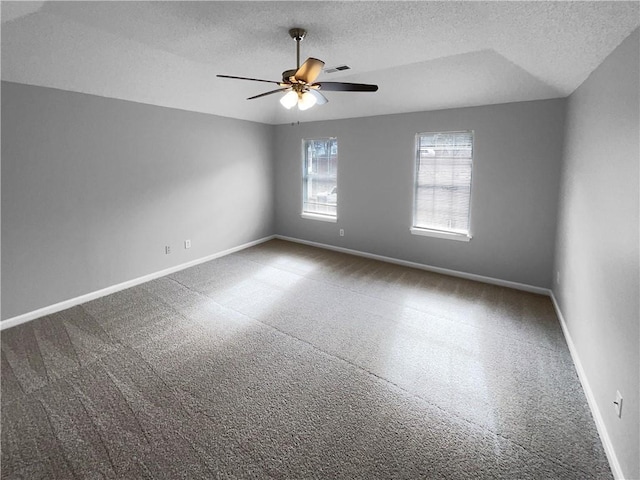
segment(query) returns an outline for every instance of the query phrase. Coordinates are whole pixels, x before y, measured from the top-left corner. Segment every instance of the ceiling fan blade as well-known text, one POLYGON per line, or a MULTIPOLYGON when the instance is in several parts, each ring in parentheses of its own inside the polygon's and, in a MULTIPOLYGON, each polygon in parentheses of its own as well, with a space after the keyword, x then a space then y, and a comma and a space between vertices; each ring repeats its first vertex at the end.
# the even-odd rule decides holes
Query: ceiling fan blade
POLYGON ((306 90, 313 95, 316 99, 316 104, 319 105, 326 104, 329 100, 317 90, 315 89, 306 90))
POLYGON ((318 59, 310 57, 304 62, 296 72, 294 76, 296 80, 301 81, 308 84, 312 83, 318 76, 321 72, 324 65, 324 62, 318 59))
POLYGON ((264 82, 268 83, 272 83, 280 85, 282 84, 282 82, 276 81, 267 80, 259 79, 244 77, 225 75, 216 75, 217 77, 224 78, 236 79, 252 81, 264 82))
POLYGON ((330 91, 338 91, 361 92, 375 92, 379 89, 377 85, 367 84, 354 83, 334 82, 320 82, 313 85, 314 86, 318 86, 321 90, 330 91))
POLYGON ((287 88, 282 88, 264 93, 247 98, 247 100, 255 99, 258 98, 273 94, 290 90, 291 87, 285 87, 287 88))

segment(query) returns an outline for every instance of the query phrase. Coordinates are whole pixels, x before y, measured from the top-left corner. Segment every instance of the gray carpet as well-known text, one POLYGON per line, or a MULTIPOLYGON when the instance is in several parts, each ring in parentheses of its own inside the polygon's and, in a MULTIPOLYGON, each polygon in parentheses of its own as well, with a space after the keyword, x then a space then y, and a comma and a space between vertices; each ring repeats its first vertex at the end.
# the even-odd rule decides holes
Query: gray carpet
POLYGON ((397 266, 282 241, 275 240, 2 332, 2 478, 151 478, 278 478, 589 479, 613 478, 550 300, 546 297, 397 266))

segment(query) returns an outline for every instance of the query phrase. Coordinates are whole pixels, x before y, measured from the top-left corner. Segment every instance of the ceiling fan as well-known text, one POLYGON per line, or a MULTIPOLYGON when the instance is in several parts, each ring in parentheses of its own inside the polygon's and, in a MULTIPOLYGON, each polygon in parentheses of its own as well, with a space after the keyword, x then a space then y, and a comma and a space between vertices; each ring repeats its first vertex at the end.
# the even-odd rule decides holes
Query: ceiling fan
POLYGON ((226 75, 216 75, 218 77, 263 82, 277 84, 280 88, 247 98, 250 100, 277 93, 286 92, 279 102, 286 108, 291 109, 296 104, 300 110, 305 110, 317 104, 322 105, 329 101, 320 91, 374 92, 378 90, 378 86, 369 84, 337 82, 315 82, 324 65, 322 60, 310 57, 300 66, 300 43, 305 37, 307 32, 301 28, 293 28, 289 30, 289 34, 296 42, 296 69, 287 70, 282 73, 282 81, 276 81, 226 75))

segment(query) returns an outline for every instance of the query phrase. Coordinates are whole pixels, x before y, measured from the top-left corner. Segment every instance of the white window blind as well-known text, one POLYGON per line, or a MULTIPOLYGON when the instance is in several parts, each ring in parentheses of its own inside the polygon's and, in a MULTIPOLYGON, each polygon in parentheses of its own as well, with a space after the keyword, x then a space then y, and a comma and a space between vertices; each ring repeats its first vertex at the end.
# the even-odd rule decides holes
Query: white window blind
POLYGON ((337 172, 338 160, 337 137, 320 139, 303 139, 303 204, 302 213, 337 218, 337 172))
POLYGON ((463 235, 470 235, 470 209, 473 151, 473 131, 462 132, 421 133, 416 136, 416 163, 413 228, 424 229, 463 235))

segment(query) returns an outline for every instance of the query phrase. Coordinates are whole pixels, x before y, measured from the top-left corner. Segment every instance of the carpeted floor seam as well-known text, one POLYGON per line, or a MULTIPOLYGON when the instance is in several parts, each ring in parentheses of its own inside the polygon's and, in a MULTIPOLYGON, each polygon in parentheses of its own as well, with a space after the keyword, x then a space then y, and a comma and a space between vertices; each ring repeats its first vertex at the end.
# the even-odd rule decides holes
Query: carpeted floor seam
MULTIPOLYGON (((212 297, 185 284, 174 278, 168 277, 173 281, 195 294, 205 297, 213 302, 220 307, 234 312, 252 320, 289 338, 305 344, 322 354, 345 363, 368 375, 373 377, 382 382, 393 387, 407 396, 417 399, 422 402, 441 411, 447 415, 455 417, 459 420, 478 427, 519 447, 541 458, 543 458, 537 451, 529 446, 524 445, 489 428, 484 425, 474 422, 453 412, 448 411, 439 405, 431 402, 423 397, 406 389, 390 380, 379 375, 338 355, 324 350, 312 343, 280 329, 259 319, 227 306, 218 303, 212 297)), ((569 468, 576 468, 566 464, 559 459, 554 457, 553 460, 556 464, 569 468)))

